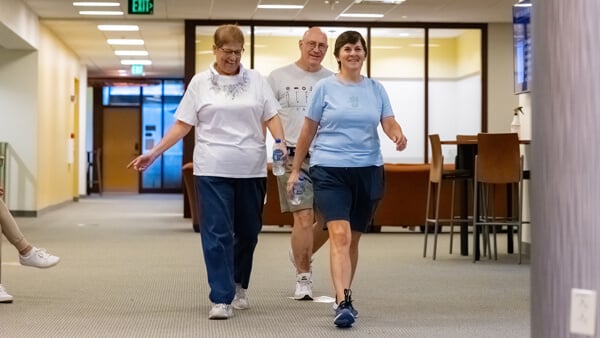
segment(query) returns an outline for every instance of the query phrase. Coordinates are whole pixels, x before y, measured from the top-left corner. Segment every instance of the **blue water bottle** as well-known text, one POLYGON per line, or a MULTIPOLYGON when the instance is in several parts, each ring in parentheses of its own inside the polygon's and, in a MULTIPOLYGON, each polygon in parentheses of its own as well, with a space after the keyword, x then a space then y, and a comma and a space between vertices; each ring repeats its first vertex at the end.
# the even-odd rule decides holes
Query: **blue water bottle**
POLYGON ((272 166, 273 175, 278 176, 282 176, 285 172, 284 153, 282 149, 280 149, 281 141, 282 140, 278 138, 276 139, 275 140, 275 145, 273 148, 273 153, 272 157, 273 161, 272 166))

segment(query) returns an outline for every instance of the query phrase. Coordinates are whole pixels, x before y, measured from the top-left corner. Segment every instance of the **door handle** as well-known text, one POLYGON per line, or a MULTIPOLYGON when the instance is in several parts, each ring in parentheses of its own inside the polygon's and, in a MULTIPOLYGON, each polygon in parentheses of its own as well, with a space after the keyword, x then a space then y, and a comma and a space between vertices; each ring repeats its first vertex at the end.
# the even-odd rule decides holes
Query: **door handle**
POLYGON ((134 156, 137 156, 141 154, 140 151, 140 146, 138 142, 137 141, 134 145, 134 156))

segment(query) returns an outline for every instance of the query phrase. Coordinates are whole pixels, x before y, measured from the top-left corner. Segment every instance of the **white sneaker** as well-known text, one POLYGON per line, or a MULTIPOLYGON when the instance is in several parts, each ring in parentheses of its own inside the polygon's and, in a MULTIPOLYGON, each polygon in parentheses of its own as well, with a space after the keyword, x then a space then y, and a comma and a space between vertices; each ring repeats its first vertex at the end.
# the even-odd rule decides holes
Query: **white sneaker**
POLYGON ((219 303, 221 304, 214 304, 209 312, 209 319, 227 319, 233 317, 233 310, 231 305, 227 304, 219 303))
POLYGON ((49 268, 55 266, 60 261, 59 257, 48 253, 45 249, 41 249, 33 247, 30 251, 26 256, 21 255, 19 256, 21 265, 42 268, 49 268))
POLYGON ((297 275, 296 283, 296 287, 294 297, 294 299, 299 300, 313 300, 312 293, 312 284, 311 273, 303 273, 297 275))
POLYGON ((7 292, 1 284, 0 285, 0 303, 12 303, 14 297, 9 294, 7 292))
POLYGON ((247 289, 243 289, 240 284, 236 284, 236 292, 233 300, 231 305, 232 305, 234 309, 241 310, 248 309, 249 307, 249 302, 247 296, 247 289))

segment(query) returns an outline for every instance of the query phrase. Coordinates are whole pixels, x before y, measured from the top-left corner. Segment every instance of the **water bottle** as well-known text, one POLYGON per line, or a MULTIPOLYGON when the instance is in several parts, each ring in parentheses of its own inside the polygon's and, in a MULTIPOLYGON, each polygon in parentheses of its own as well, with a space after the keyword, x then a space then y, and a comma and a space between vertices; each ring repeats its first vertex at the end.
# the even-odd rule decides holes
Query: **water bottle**
POLYGON ((516 133, 520 135, 520 120, 519 115, 515 112, 512 119, 510 129, 511 133, 516 133))
POLYGON ((307 180, 306 174, 302 171, 300 171, 299 175, 298 180, 293 186, 289 202, 293 205, 298 205, 302 202, 305 189, 306 180, 307 180))
POLYGON ((273 175, 278 176, 282 176, 285 172, 284 153, 282 149, 280 149, 281 141, 282 140, 278 138, 276 139, 275 140, 275 145, 273 149, 273 153, 272 157, 273 161, 272 166, 273 175))

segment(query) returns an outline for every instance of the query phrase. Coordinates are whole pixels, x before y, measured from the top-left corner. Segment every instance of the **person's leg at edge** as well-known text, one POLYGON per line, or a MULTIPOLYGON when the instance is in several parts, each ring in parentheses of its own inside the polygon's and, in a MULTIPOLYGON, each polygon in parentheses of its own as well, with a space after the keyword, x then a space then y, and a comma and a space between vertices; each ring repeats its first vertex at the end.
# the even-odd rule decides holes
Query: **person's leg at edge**
POLYGON ((245 309, 249 307, 246 292, 248 288, 250 280, 253 262, 253 257, 258 240, 258 236, 262 228, 262 214, 264 203, 263 203, 266 192, 266 178, 245 178, 241 179, 236 179, 234 221, 234 278, 236 285, 236 297, 233 304, 236 309, 245 309))
POLYGON ((209 298, 214 305, 209 314, 210 319, 226 319, 232 315, 231 304, 235 294, 234 269, 234 257, 233 219, 234 189, 231 179, 206 176, 195 176, 196 192, 196 197, 201 217, 201 223, 200 234, 209 287, 210 287, 209 298))
POLYGON ((6 237, 9 242, 17 249, 20 255, 25 255, 29 253, 33 246, 27 241, 22 233, 19 228, 16 222, 10 213, 10 212, 2 200, 0 200, 0 227, 3 233, 6 237))
POLYGON ((0 200, 0 231, 5 235, 7 239, 17 250, 20 256, 20 263, 25 266, 29 266, 41 268, 49 268, 55 265, 60 261, 59 257, 51 254, 42 249, 39 249, 33 246, 26 240, 14 218, 2 200, 0 200))

